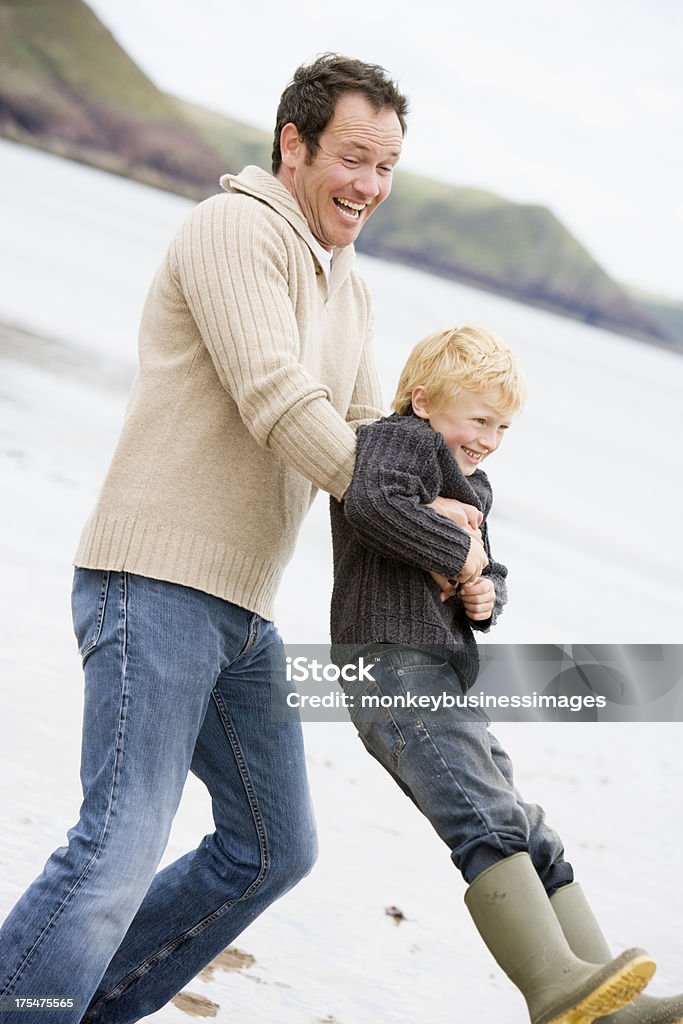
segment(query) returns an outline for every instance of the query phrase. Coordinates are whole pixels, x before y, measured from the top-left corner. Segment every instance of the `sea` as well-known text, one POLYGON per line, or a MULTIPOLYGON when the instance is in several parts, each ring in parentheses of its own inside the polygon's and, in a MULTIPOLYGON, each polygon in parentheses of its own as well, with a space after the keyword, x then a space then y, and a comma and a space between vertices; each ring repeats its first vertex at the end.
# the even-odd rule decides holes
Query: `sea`
MULTIPOLYGON (((683 440, 683 359, 682 355, 412 269, 360 255, 357 262, 369 284, 376 313, 376 354, 387 410, 400 370, 411 347, 427 333, 448 325, 475 323, 496 331, 517 353, 529 382, 529 402, 497 453, 485 464, 496 495, 490 529, 494 556, 509 566, 510 603, 491 641, 537 643, 672 643, 678 640, 683 602, 683 550, 677 526, 683 494, 683 463, 678 446, 683 440)), ((0 142, 4 185, 0 198, 0 256, 3 272, 0 288, 0 320, 62 345, 76 361, 97 360, 100 384, 115 383, 122 416, 125 400, 119 384, 135 365, 138 320, 149 282, 175 230, 191 208, 191 201, 9 142, 0 142)), ((292 642, 324 642, 328 636, 325 594, 329 591, 330 570, 326 499, 319 495, 305 528, 280 599, 279 620, 292 642), (303 593, 295 583, 303 574, 311 581, 303 593)), ((105 470, 119 424, 115 422, 109 444, 102 444, 93 475, 105 470)))

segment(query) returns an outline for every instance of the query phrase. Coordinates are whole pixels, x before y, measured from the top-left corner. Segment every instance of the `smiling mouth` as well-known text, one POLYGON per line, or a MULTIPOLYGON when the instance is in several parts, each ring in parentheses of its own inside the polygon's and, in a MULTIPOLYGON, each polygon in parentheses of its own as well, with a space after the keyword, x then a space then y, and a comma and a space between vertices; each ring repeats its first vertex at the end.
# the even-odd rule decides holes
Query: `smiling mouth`
POLYGON ((360 220, 362 212, 366 208, 367 204, 363 203, 355 203, 349 200, 339 197, 334 197, 333 200, 338 210, 342 216, 351 221, 356 222, 360 220))
POLYGON ((484 457, 486 453, 477 452, 464 446, 461 446, 466 455, 473 461, 478 462, 484 457))

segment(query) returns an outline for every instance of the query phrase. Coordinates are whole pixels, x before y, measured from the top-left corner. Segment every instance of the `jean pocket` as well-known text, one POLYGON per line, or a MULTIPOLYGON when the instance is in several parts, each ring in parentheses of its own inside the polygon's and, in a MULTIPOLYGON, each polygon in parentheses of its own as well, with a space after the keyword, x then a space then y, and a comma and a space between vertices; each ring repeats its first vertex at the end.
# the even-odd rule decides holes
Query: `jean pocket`
POLYGON ((400 674, 405 676, 414 673, 424 673, 431 672, 438 676, 449 672, 451 669, 450 663, 442 658, 438 658, 413 652, 411 652, 408 656, 403 652, 400 668, 400 674))
POLYGON ((396 772, 400 756, 405 746, 405 738, 390 709, 376 683, 371 683, 360 692, 354 695, 352 705, 349 709, 352 720, 366 749, 389 770, 396 772))
POLYGON ((74 630, 80 654, 84 664, 89 655, 94 651, 100 639, 104 621, 111 575, 111 571, 105 571, 76 568, 74 578, 72 593, 72 613, 74 630))

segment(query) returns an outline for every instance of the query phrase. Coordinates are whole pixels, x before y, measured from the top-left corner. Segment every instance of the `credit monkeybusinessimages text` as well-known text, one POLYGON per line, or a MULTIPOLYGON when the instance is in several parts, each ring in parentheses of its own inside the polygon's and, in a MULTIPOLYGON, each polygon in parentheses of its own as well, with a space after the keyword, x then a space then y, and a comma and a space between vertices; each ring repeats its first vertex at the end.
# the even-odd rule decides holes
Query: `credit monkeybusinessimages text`
MULTIPOLYGON (((489 694, 482 692, 455 693, 448 691, 430 694, 415 694, 406 689, 403 694, 383 695, 369 685, 366 691, 360 694, 360 705, 365 708, 406 708, 438 710, 453 708, 506 709, 563 709, 577 712, 589 708, 605 708, 607 703, 606 697, 599 695, 533 693, 517 694, 489 694)), ((302 657, 287 657, 287 681, 303 683, 346 683, 361 682, 374 683, 374 661, 366 662, 362 657, 356 662, 339 665, 302 657)), ((357 703, 353 695, 334 690, 324 693, 290 693, 287 698, 288 706, 294 708, 351 708, 357 703)))

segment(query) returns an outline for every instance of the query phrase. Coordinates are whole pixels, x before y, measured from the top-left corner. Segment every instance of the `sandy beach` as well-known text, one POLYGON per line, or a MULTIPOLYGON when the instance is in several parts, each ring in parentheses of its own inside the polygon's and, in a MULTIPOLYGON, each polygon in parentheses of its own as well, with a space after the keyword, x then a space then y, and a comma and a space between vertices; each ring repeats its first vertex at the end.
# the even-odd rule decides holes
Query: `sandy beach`
MULTIPOLYGON (((70 622, 71 555, 113 449, 134 368, 136 319, 142 251, 126 263, 131 240, 120 227, 145 209, 145 196, 112 178, 57 164, 85 205, 91 188, 108 196, 107 218, 119 224, 119 236, 101 234, 93 199, 92 245, 106 244, 117 275, 98 273, 97 249, 82 247, 79 315, 67 300, 79 254, 71 252, 63 279, 49 241, 35 254, 33 281, 21 303, 8 270, 8 302, 0 310, 0 426, 1 486, 0 574, 0 919, 4 916, 76 818, 79 804, 78 759, 83 680, 70 622), (101 304, 106 291, 117 311, 111 331, 101 304), (97 315, 103 320, 102 335, 90 340, 97 315)), ((673 356, 408 271, 366 263, 377 308, 379 361, 386 394, 417 323, 444 317, 457 298, 470 317, 506 319, 512 342, 519 341, 536 397, 493 478, 500 497, 495 541, 516 573, 515 604, 503 618, 499 640, 532 642, 676 643, 680 632, 681 553, 665 528, 677 516, 679 413, 672 403, 683 383, 683 361, 673 356), (400 342, 389 314, 393 295, 410 283, 413 289, 400 342), (544 480, 556 498, 540 518, 531 521, 544 480), (581 405, 576 404, 579 382, 586 382, 581 405)), ((204 1017, 243 1024, 406 1024, 526 1020, 522 999, 489 958, 462 903, 464 884, 429 826, 364 751, 349 723, 307 722, 305 728, 308 762, 320 833, 320 859, 312 875, 240 936, 234 947, 187 987, 188 993, 147 1020, 168 1024, 204 1017)), ((526 797, 544 803, 614 948, 640 943, 654 954, 660 966, 651 990, 670 993, 683 987, 679 917, 683 910, 678 868, 682 841, 680 723, 502 723, 495 729, 516 763, 518 785, 526 797)), ((326 503, 317 499, 280 594, 277 619, 286 641, 325 643, 330 571, 326 503)), ((212 826, 206 793, 190 778, 163 863, 194 846, 212 826)), ((151 237, 154 253, 178 207, 132 230, 151 237)))

